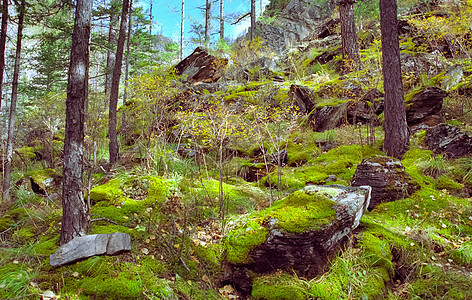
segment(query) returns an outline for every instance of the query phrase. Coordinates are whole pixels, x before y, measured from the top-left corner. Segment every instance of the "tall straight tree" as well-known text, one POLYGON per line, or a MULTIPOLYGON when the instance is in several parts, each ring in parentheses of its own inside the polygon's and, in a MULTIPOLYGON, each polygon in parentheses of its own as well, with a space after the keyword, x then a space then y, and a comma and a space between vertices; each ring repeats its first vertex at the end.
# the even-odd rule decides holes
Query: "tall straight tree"
POLYGON ((8 7, 9 1, 7 0, 3 0, 2 3, 2 18, 0 34, 0 117, 1 115, 1 107, 3 95, 3 77, 5 66, 5 54, 6 42, 8 22, 8 7))
POLYGON ((205 46, 208 46, 210 39, 210 35, 211 17, 211 0, 206 0, 205 13, 205 46))
POLYGON ((109 15, 109 25, 108 46, 109 48, 107 52, 107 61, 105 79, 105 107, 109 106, 108 105, 109 97, 111 89, 112 81, 113 70, 114 70, 116 50, 115 49, 117 42, 116 29, 118 23, 119 17, 117 12, 118 10, 118 4, 117 0, 112 0, 110 4, 109 15))
POLYGON ((397 158, 401 158, 408 148, 409 144, 409 136, 406 118, 404 96, 402 83, 401 70, 398 29, 397 12, 397 5, 396 0, 380 0, 380 14, 383 67, 384 86, 385 96, 385 107, 384 111, 385 119, 384 128, 385 132, 384 149, 387 155, 397 158))
MULTIPOLYGON (((129 67, 130 53, 130 42, 132 34, 132 14, 133 0, 130 0, 129 9, 129 18, 127 35, 126 44, 126 53, 125 74, 125 78, 123 100, 123 106, 125 106, 127 102, 128 92, 129 67)), ((122 121, 123 127, 125 123, 126 125, 126 115, 124 111, 122 113, 122 121)))
POLYGON ((75 15, 74 29, 72 39, 71 55, 68 76, 66 107, 66 124, 64 146, 63 181, 62 196, 63 213, 60 240, 61 245, 67 243, 76 237, 85 235, 89 216, 89 208, 86 203, 83 194, 83 167, 84 126, 86 111, 86 105, 88 96, 89 58, 90 49, 89 43, 91 31, 91 24, 93 0, 77 0, 75 15))
POLYGON ((343 73, 348 73, 354 70, 360 69, 361 62, 360 57, 359 50, 357 42, 357 38, 354 15, 353 8, 354 0, 339 0, 339 10, 341 25, 342 50, 343 64, 343 73))
POLYGON ((256 6, 255 1, 257 0, 251 0, 251 9, 250 16, 251 20, 250 35, 252 41, 255 37, 256 31, 256 6))
POLYGON ((4 201, 10 201, 10 191, 11 169, 13 149, 13 143, 15 131, 15 127, 16 107, 18 95, 18 83, 20 64, 22 42, 24 23, 25 7, 26 5, 25 0, 21 0, 19 3, 15 1, 18 13, 18 26, 16 46, 16 52, 14 66, 11 100, 9 116, 8 131, 7 143, 6 160, 4 168, 3 194, 2 196, 4 201))
POLYGON ((184 45, 184 32, 185 14, 185 0, 182 0, 181 17, 181 27, 180 46, 180 55, 179 57, 181 61, 183 59, 184 45))
POLYGON ((129 6, 129 0, 123 0, 121 19, 120 24, 120 28, 117 46, 115 66, 113 74, 112 84, 110 97, 109 114, 109 135, 110 143, 109 141, 110 164, 112 165, 116 163, 118 159, 119 155, 119 151, 117 135, 117 107, 122 64, 123 54, 126 32, 127 23, 129 6))
POLYGON ((224 0, 220 0, 220 40, 223 41, 224 39, 224 0))

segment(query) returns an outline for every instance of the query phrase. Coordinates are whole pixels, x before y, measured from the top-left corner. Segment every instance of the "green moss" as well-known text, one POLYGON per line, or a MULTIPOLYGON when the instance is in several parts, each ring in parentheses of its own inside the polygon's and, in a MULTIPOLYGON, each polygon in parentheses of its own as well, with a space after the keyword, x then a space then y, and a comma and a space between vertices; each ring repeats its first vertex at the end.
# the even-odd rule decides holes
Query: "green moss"
POLYGON ((440 190, 446 189, 452 192, 459 192, 463 189, 462 185, 454 181, 450 176, 446 175, 442 175, 437 178, 436 183, 436 188, 440 190))
POLYGON ((134 299, 141 298, 142 284, 136 276, 136 274, 130 274, 122 272, 115 277, 108 278, 103 276, 97 277, 86 277, 81 280, 81 287, 83 294, 105 299, 134 299))
POLYGON ((13 237, 14 240, 20 243, 24 243, 31 239, 31 238, 35 236, 35 229, 31 226, 22 226, 19 230, 15 231, 12 237, 13 237))
POLYGON ((308 231, 309 230, 317 230, 330 223, 336 218, 336 212, 333 208, 335 202, 317 193, 313 194, 308 194, 302 191, 297 191, 286 198, 275 202, 273 206, 269 210, 269 215, 273 218, 279 219, 278 225, 286 231, 299 233, 308 231))
POLYGON ((106 201, 112 204, 116 205, 121 204, 121 202, 126 200, 126 198, 122 190, 121 191, 122 180, 118 178, 113 179, 102 185, 92 188, 90 192, 90 198, 92 202, 106 201))
POLYGON ((0 219, 0 232, 2 232, 10 227, 14 224, 14 222, 11 216, 10 216, 7 215, 1 218, 0 219))
POLYGON ((386 270, 393 272, 392 255, 390 248, 390 244, 385 240, 381 234, 378 236, 373 235, 371 232, 364 232, 361 236, 359 240, 359 246, 363 249, 371 254, 369 257, 372 266, 377 266, 381 267, 386 270))
POLYGON ((244 92, 239 92, 231 94, 225 97, 224 100, 228 102, 236 99, 242 98, 247 101, 251 103, 255 103, 254 102, 253 98, 256 96, 257 92, 255 91, 242 91, 244 92))
POLYGON ((305 295, 304 288, 296 279, 291 276, 287 274, 276 274, 260 277, 255 278, 253 283, 252 292, 252 297, 255 299, 278 300, 299 300, 306 299, 305 295))
POLYGON ((38 150, 33 147, 23 147, 15 150, 15 152, 19 154, 22 158, 33 159, 37 158, 36 157, 36 153, 34 152, 38 150))
POLYGON ((316 145, 315 141, 309 140, 305 141, 301 142, 295 143, 291 141, 287 144, 287 164, 291 166, 299 166, 316 157, 320 154, 320 150, 316 145))
POLYGON ((260 224, 260 221, 255 220, 251 220, 242 226, 229 232, 226 237, 225 242, 226 249, 227 253, 227 259, 229 263, 236 264, 243 264, 249 262, 249 255, 251 250, 265 242, 268 230, 260 224))
POLYGON ((457 263, 464 266, 470 266, 472 263, 472 242, 468 242, 464 243, 457 248, 450 251, 450 257, 457 263))
POLYGON ((277 94, 272 98, 279 103, 287 101, 289 98, 288 91, 290 90, 287 88, 280 88, 277 94))
POLYGON ((51 238, 48 236, 42 236, 38 242, 34 244, 34 251, 36 255, 43 256, 48 256, 52 254, 57 250, 59 243, 60 235, 58 234, 51 238))

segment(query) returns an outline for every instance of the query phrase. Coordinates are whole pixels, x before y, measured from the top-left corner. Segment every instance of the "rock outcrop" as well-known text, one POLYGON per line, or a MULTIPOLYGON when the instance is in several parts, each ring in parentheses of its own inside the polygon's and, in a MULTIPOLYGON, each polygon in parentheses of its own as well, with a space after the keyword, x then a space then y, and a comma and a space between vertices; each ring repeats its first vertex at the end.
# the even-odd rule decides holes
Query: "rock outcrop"
POLYGON ((373 157, 366 158, 358 165, 352 180, 352 186, 363 186, 368 185, 372 187, 372 197, 368 208, 371 210, 381 203, 388 202, 403 198, 408 196, 418 189, 418 185, 412 182, 411 178, 406 172, 404 167, 400 161, 386 156, 371 156, 373 157))
POLYGON ((228 59, 218 58, 208 53, 205 49, 198 46, 191 55, 187 57, 174 67, 175 73, 177 75, 186 75, 186 82, 193 84, 204 83, 210 83, 218 81, 224 74, 226 66, 228 63, 228 59))
POLYGON ((250 271, 261 273, 269 272, 279 269, 291 272, 295 271, 301 275, 310 277, 321 274, 329 264, 329 259, 346 240, 349 235, 359 224, 359 220, 369 204, 371 187, 349 187, 337 185, 330 186, 308 186, 284 199, 275 202, 271 208, 248 215, 229 232, 225 239, 225 243, 230 270, 227 276, 237 278, 235 284, 242 288, 251 284, 244 283, 244 272, 250 271))
POLYGON ((257 34, 268 48, 276 52, 282 52, 290 45, 295 45, 300 43, 304 39, 313 35, 314 31, 318 35, 319 32, 322 25, 322 8, 308 0, 292 0, 282 11, 278 13, 277 17, 274 23, 270 24, 263 22, 257 22, 257 34))
POLYGON ((305 86, 295 85, 291 85, 290 87, 289 94, 288 94, 291 100, 295 102, 299 108, 300 112, 305 113, 309 113, 312 111, 315 106, 315 96, 313 91, 309 88, 305 86))
POLYGON ((454 158, 461 157, 472 153, 472 138, 462 131, 457 127, 452 126, 442 123, 426 130, 425 142, 426 146, 436 154, 445 154, 449 157, 454 158))
POLYGON ((438 114, 442 107, 443 99, 447 96, 447 92, 439 88, 435 87, 428 87, 413 96, 411 100, 407 100, 406 105, 406 112, 407 122, 409 126, 420 123, 425 120, 425 118, 429 116, 438 114))
POLYGON ((116 255, 131 250, 131 240, 129 234, 116 232, 111 234, 99 234, 77 237, 68 243, 61 246, 54 254, 50 255, 50 265, 56 267, 61 266, 99 255, 116 255))
POLYGON ((310 124, 313 131, 318 132, 322 132, 326 130, 333 129, 343 124, 347 123, 347 113, 349 105, 348 101, 335 105, 325 105, 320 107, 316 107, 313 111, 309 118, 310 124))

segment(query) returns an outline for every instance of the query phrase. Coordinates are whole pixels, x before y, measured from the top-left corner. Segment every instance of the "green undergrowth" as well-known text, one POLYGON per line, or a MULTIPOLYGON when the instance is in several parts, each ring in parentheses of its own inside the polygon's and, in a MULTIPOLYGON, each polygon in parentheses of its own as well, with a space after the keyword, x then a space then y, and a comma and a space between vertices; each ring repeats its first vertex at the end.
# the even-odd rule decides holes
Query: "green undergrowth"
MULTIPOLYGON (((349 145, 342 145, 327 152, 318 155, 314 158, 309 159, 307 164, 300 167, 288 167, 278 168, 268 175, 262 178, 259 182, 262 185, 273 187, 284 190, 294 190, 302 188, 308 184, 331 184, 335 183, 348 185, 354 175, 357 165, 365 158, 375 155, 382 155, 381 151, 371 146, 349 145), (330 174, 335 176, 334 181, 327 181, 330 174)), ((309 149, 307 153, 312 153, 309 149)))

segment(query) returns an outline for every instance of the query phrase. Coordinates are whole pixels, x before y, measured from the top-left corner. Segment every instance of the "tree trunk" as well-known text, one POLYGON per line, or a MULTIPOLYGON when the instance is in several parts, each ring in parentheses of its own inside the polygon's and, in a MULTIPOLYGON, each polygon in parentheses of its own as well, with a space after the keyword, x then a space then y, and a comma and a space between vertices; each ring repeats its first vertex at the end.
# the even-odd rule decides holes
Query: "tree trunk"
POLYGON ((183 58, 184 46, 184 31, 185 13, 185 0, 182 0, 181 19, 181 27, 180 46, 180 60, 184 59, 183 58))
POLYGON ((89 54, 89 44, 91 29, 92 8, 93 0, 77 0, 74 29, 72 41, 70 64, 68 76, 68 80, 66 106, 66 124, 64 146, 63 180, 62 197, 63 210, 60 243, 62 245, 69 242, 76 237, 85 235, 89 217, 88 213, 90 209, 86 203, 83 194, 84 185, 83 180, 83 171, 84 167, 83 160, 84 128, 85 117, 88 94, 89 54))
POLYGON ((383 68, 385 99, 385 111, 384 109, 385 123, 384 127, 385 131, 384 148, 387 155, 400 159, 407 150, 409 145, 409 136, 407 124, 401 73, 401 68, 398 31, 397 26, 397 7, 396 0, 380 0, 381 33, 383 68))
MULTIPOLYGON (((124 90, 123 101, 123 106, 125 106, 127 102, 128 85, 129 75, 129 69, 130 47, 130 41, 132 33, 132 10, 133 0, 130 0, 129 9, 128 33, 127 38, 127 47, 126 45, 127 50, 126 55, 125 76, 124 90)), ((124 110, 123 109, 122 118, 122 126, 126 128, 126 115, 124 110)))
POLYGON ((220 40, 223 41, 224 39, 224 0, 220 0, 220 40))
MULTIPOLYGON (((112 78, 115 62, 115 52, 112 48, 107 51, 107 64, 106 68, 105 87, 105 108, 107 107, 112 83, 112 78)), ((110 11, 109 32, 108 42, 109 46, 114 48, 117 44, 116 29, 116 25, 118 20, 118 16, 113 13, 113 6, 110 11)))
POLYGON ((206 0, 206 9, 205 28, 205 46, 209 46, 210 36, 211 16, 211 0, 206 0))
POLYGON ((257 0, 251 0, 251 9, 250 16, 251 20, 250 35, 252 41, 255 37, 256 31, 256 6, 255 1, 257 0))
POLYGON ((11 169, 13 149, 13 144, 15 129, 15 124, 16 108, 18 93, 18 81, 19 75, 22 40, 24 24, 25 4, 25 0, 22 0, 19 5, 18 10, 19 15, 17 37, 16 50, 12 88, 11 100, 9 117, 8 130, 7 144, 6 157, 6 162, 4 167, 4 171, 3 194, 2 196, 4 201, 10 201, 10 191, 11 169))
POLYGON ((149 16, 150 20, 149 27, 149 36, 152 36, 152 29, 153 17, 152 13, 153 7, 153 0, 150 0, 150 9, 149 16))
POLYGON ((117 136, 117 107, 122 63, 127 21, 129 4, 129 0, 123 0, 122 13, 121 18, 119 35, 117 47, 115 67, 114 69, 113 76, 111 92, 110 96, 109 115, 109 135, 110 143, 109 141, 110 164, 112 165, 116 163, 118 159, 119 155, 119 150, 117 136))
POLYGON ((3 0, 2 5, 2 22, 0 34, 0 117, 1 115, 1 106, 3 98, 3 77, 5 66, 5 57, 6 39, 7 35, 8 19, 8 0, 3 0))
POLYGON ((339 3, 339 10, 341 25, 342 50, 343 62, 343 72, 344 74, 360 69, 361 62, 360 57, 359 50, 357 42, 357 37, 354 17, 353 8, 354 0, 340 0, 339 3))

